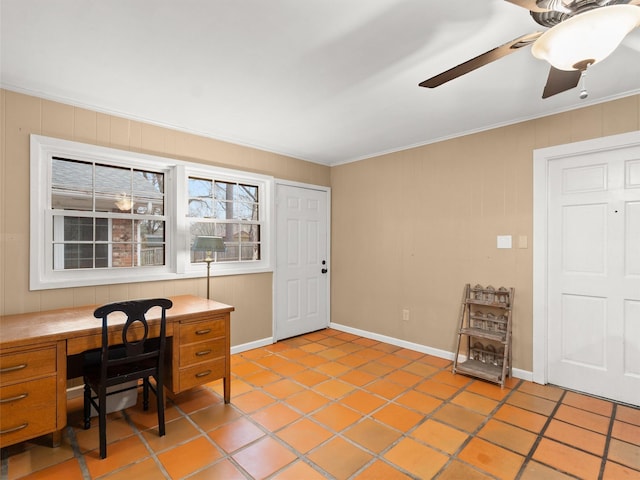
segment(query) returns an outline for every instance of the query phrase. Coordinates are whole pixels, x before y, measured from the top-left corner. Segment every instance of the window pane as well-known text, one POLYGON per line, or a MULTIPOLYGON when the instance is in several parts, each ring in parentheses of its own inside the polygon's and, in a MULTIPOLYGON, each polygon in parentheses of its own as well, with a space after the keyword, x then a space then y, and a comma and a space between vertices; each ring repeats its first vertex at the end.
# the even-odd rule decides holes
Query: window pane
POLYGON ((92 242, 94 233, 93 228, 93 218, 73 217, 65 217, 64 226, 64 242, 73 241, 87 241, 92 242))
POLYGON ((260 241, 260 226, 253 224, 244 224, 239 223, 235 224, 231 224, 233 229, 232 240, 230 241, 242 243, 251 242, 256 242, 260 241))
POLYGON ((223 224, 208 222, 193 222, 190 227, 191 241, 191 246, 195 240, 195 236, 218 236, 224 239, 226 238, 227 225, 223 224))
POLYGON ((137 233, 136 240, 136 248, 139 252, 138 257, 137 264, 142 266, 155 265, 164 265, 165 261, 165 222, 152 220, 135 220, 135 229, 137 233))
POLYGON ((188 215, 192 217, 209 218, 213 216, 212 180, 208 180, 189 177, 189 202, 188 215))
POLYGON ((242 201, 246 201, 255 203, 258 202, 258 188, 257 186, 241 184, 238 191, 239 195, 235 200, 242 201))
POLYGON ((260 257, 260 244, 254 244, 252 245, 248 244, 243 244, 240 251, 241 253, 241 261, 258 260, 260 257))
POLYGON ((147 220, 135 220, 134 224, 136 233, 135 240, 144 243, 151 243, 155 244, 164 243, 165 239, 165 221, 147 220))
POLYGON ((132 208, 132 188, 131 169, 119 167, 95 164, 96 200, 96 211, 115 212, 130 212, 132 208))
POLYGON ((132 189, 131 170, 126 168, 95 164, 95 172, 96 192, 114 192, 131 193, 132 189))
POLYGON ((109 236, 108 219, 96 218, 95 221, 95 240, 98 241, 105 242, 109 240, 109 236))
POLYGON ((64 268, 67 269, 93 268, 93 244, 65 244, 64 247, 65 256, 64 263, 64 268))
POLYGON ((145 192, 157 194, 161 194, 164 193, 164 175, 161 173, 152 172, 141 170, 133 170, 133 188, 134 192, 145 192))
POLYGON ((218 254, 217 261, 220 262, 239 261, 239 248, 238 244, 228 243, 230 244, 226 244, 225 252, 218 254))
MULTIPOLYGON (((222 237, 226 245, 226 240, 225 240, 227 228, 227 224, 220 224, 209 222, 193 222, 190 226, 190 246, 194 244, 196 237, 201 236, 215 236, 222 237)), ((191 258, 191 262, 202 262, 207 255, 205 251, 194 251, 192 247, 190 250, 191 258)), ((218 261, 225 257, 225 252, 217 252, 217 257, 218 261)))
POLYGON ((86 162, 82 162, 57 158, 52 159, 52 179, 51 200, 52 208, 57 209, 63 209, 89 211, 93 209, 93 169, 92 164, 86 162))
POLYGON ((130 243, 112 243, 112 267, 130 267, 134 266, 133 245, 130 243))
POLYGON ((215 196, 216 200, 221 200, 232 201, 234 198, 234 188, 236 185, 231 183, 216 181, 215 184, 215 196))
POLYGON ((160 216, 164 214, 164 197, 160 196, 152 197, 154 196, 148 195, 138 195, 134 197, 132 206, 134 213, 142 215, 156 215, 160 216))
POLYGON ((235 205, 236 208, 236 212, 233 218, 235 219, 257 221, 258 219, 258 204, 254 203, 237 202, 235 205))
POLYGON ((233 203, 219 200, 215 200, 215 213, 214 217, 217 219, 222 219, 233 218, 232 214, 233 210, 233 203))
POLYGON ((164 174, 139 170, 133 170, 133 213, 152 215, 164 215, 164 174))
POLYGON ((95 202, 95 211, 100 212, 123 212, 127 213, 130 212, 131 206, 131 196, 126 193, 109 193, 102 192, 96 193, 95 202))
POLYGON ((95 268, 105 268, 109 266, 109 258, 108 254, 109 250, 109 246, 106 244, 95 244, 95 268))

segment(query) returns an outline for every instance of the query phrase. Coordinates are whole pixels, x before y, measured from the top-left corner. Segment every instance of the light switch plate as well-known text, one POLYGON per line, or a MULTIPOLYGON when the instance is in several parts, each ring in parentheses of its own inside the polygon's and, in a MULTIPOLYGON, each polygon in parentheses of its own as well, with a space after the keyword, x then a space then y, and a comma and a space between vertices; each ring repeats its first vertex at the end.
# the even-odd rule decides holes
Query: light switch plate
POLYGON ((497 248, 500 249, 511 249, 512 247, 512 236, 510 235, 498 235, 497 238, 497 248))

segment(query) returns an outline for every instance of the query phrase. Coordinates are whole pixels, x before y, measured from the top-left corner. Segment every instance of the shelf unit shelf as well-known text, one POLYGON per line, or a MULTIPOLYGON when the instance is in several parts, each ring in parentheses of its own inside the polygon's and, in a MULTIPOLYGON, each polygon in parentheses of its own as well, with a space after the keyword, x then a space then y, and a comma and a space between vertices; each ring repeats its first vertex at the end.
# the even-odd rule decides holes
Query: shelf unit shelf
POLYGON ((501 287, 497 290, 490 286, 485 287, 478 285, 472 287, 468 283, 464 289, 460 310, 457 349, 452 369, 453 373, 459 373, 479 378, 499 384, 503 387, 507 377, 511 376, 512 360, 512 311, 515 289, 501 287), (465 360, 460 361, 461 354, 465 360))

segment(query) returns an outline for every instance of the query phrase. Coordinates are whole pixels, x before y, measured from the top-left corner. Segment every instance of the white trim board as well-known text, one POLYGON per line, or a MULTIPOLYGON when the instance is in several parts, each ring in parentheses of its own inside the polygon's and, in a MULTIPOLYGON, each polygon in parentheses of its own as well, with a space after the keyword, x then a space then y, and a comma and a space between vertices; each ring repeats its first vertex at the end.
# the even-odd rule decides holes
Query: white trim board
POLYGON ((237 354, 246 351, 270 345, 275 343, 274 337, 265 337, 265 338, 246 343, 234 346, 231 347, 231 355, 237 354))
POLYGON ((602 151, 618 149, 640 144, 640 130, 631 132, 534 150, 533 155, 533 308, 533 381, 542 384, 546 384, 548 377, 547 355, 548 333, 547 329, 548 315, 547 282, 548 248, 548 221, 549 195, 548 186, 550 162, 570 157, 602 151))
MULTIPOLYGON (((431 355, 453 361, 454 357, 453 352, 443 350, 387 336, 331 322, 329 328, 371 339, 405 348, 422 353, 431 355)), ((533 372, 515 368, 512 368, 512 375, 513 377, 529 381, 533 381, 533 372)))

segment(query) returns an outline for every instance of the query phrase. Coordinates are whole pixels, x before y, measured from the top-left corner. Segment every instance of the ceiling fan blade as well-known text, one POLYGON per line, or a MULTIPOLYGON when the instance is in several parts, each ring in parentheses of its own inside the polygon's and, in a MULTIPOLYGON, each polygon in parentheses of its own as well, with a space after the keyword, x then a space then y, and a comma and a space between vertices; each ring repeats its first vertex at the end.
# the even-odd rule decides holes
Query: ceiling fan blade
POLYGON ((530 34, 524 35, 493 49, 475 57, 446 71, 424 81, 419 84, 420 87, 434 88, 483 66, 490 63, 533 43, 543 32, 536 32, 530 34))
POLYGON ((573 88, 577 86, 581 77, 582 71, 576 70, 568 71, 556 69, 555 67, 551 66, 542 97, 544 99, 573 88))
POLYGON ((537 4, 536 0, 504 0, 506 1, 531 11, 541 13, 550 11, 548 9, 540 8, 537 4))

